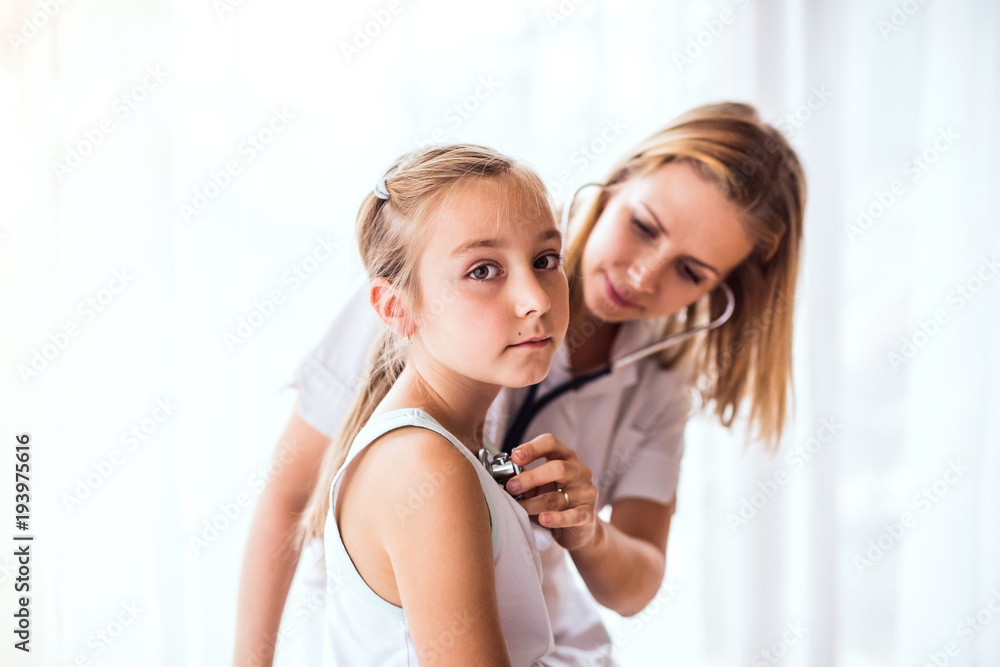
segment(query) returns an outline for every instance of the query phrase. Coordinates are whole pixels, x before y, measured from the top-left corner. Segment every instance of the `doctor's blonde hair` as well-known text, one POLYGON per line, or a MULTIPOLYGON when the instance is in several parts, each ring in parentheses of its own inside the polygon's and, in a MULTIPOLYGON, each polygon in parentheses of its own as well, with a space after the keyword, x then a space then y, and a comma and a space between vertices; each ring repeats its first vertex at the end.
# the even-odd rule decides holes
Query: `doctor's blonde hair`
MULTIPOLYGON (((749 422, 769 447, 777 446, 784 425, 792 379, 792 340, 793 308, 801 244, 806 191, 805 176, 795 152, 778 130, 762 121, 753 106, 737 103, 721 103, 694 108, 675 119, 669 126, 647 138, 615 165, 595 201, 576 215, 564 266, 569 281, 571 313, 584 306, 581 276, 583 250, 611 195, 630 178, 642 176, 671 161, 683 161, 695 167, 702 176, 716 184, 721 194, 741 209, 743 226, 755 244, 751 254, 724 279, 735 294, 735 311, 726 324, 659 354, 661 367, 674 368, 682 359, 690 359, 702 402, 716 414, 724 426, 731 427, 745 398, 749 401, 749 422)), ((724 293, 717 289, 706 296, 707 303, 695 303, 667 318, 660 338, 692 328, 724 313, 727 303, 724 293)))
MULTIPOLYGON (((419 315, 420 293, 417 277, 418 262, 430 233, 435 230, 436 213, 455 189, 474 180, 486 179, 497 186, 499 197, 498 225, 510 208, 555 221, 544 184, 534 171, 525 165, 491 149, 470 144, 458 144, 426 148, 402 156, 389 168, 384 181, 388 199, 379 199, 373 191, 363 201, 356 219, 356 235, 362 261, 370 279, 384 278, 399 291, 413 316, 419 315)), ((355 399, 326 451, 317 480, 300 521, 297 538, 302 545, 313 537, 322 536, 329 507, 332 483, 354 439, 402 372, 406 364, 405 349, 398 337, 386 327, 374 342, 355 399)))

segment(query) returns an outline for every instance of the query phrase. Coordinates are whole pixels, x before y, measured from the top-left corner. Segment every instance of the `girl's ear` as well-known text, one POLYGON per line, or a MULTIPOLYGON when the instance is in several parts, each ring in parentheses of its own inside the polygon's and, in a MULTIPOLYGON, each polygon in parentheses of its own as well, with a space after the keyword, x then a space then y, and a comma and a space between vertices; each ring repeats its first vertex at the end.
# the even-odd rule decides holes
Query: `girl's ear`
POLYGON ((379 277, 372 281, 370 289, 370 302, 380 318, 392 332, 403 337, 412 335, 414 330, 413 321, 408 312, 400 294, 396 288, 384 278, 379 277))

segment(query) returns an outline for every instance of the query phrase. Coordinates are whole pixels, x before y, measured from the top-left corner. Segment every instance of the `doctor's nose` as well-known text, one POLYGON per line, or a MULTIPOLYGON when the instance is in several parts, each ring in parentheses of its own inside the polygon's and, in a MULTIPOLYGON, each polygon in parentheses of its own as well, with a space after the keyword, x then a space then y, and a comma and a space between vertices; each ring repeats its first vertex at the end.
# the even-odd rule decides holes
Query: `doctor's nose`
POLYGON ((627 271, 627 276, 630 288, 639 293, 652 293, 655 289, 660 273, 660 267, 658 262, 652 263, 648 261, 641 261, 630 266, 627 271))

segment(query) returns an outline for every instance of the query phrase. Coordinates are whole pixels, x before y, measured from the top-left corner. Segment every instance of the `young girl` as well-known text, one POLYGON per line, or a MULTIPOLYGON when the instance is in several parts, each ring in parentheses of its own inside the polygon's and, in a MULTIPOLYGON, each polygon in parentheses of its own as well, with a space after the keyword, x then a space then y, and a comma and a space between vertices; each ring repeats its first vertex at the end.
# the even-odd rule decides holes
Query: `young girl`
MULTIPOLYGON (((653 599, 662 583, 692 386, 699 388, 703 404, 729 427, 742 415, 764 443, 776 444, 783 428, 790 385, 793 309, 805 203, 805 180, 797 156, 783 136, 746 104, 722 103, 691 109, 623 155, 600 186, 581 193, 575 207, 565 265, 571 288, 571 327, 538 393, 541 397, 556 385, 724 312, 727 303, 723 281, 736 295, 732 318, 706 335, 637 362, 556 399, 533 418, 514 453, 516 463, 531 467, 516 478, 522 492, 547 491, 520 502, 530 516, 537 516, 549 540, 536 539, 543 565, 546 600, 557 650, 579 652, 564 664, 591 664, 605 654, 609 640, 586 595, 574 588, 568 562, 571 558, 591 594, 601 604, 624 615, 636 614, 653 599), (607 522, 596 515, 608 505, 613 510, 607 522)), ((284 456, 287 441, 305 449, 262 494, 248 542, 241 589, 237 665, 242 655, 263 655, 267 665, 300 550, 278 547, 316 482, 315 469, 344 410, 378 319, 367 312, 367 283, 334 319, 326 336, 295 373, 300 399, 274 456, 284 456)), ((490 439, 500 443, 523 402, 527 389, 503 390, 491 410, 490 439)), ((302 553, 298 589, 311 590, 323 543, 314 539, 302 553)), ((316 635, 298 623, 293 647, 305 665, 316 635)))
POLYGON ((332 485, 303 521, 306 532, 315 533, 323 522, 327 576, 325 665, 537 665, 554 647, 541 585, 541 569, 528 516, 478 460, 486 412, 502 386, 525 386, 542 380, 564 336, 568 320, 568 290, 560 259, 561 241, 541 179, 522 165, 483 147, 459 145, 424 150, 401 158, 365 200, 358 215, 358 245, 370 279, 370 303, 386 327, 377 340, 356 400, 324 462, 323 481, 336 469, 332 485))

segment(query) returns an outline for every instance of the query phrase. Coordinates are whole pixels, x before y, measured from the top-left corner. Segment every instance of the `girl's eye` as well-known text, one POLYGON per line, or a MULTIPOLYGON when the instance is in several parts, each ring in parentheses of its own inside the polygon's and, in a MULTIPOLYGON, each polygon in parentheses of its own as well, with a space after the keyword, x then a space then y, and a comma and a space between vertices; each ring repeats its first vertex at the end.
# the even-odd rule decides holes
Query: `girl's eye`
POLYGON ((558 268, 563 258, 562 255, 553 253, 541 257, 535 261, 535 268, 542 269, 554 269, 558 268))
POLYGON ((655 237, 655 234, 651 228, 636 217, 632 217, 632 223, 640 232, 646 236, 651 237, 655 237))
POLYGON ((701 283, 702 279, 698 274, 691 270, 688 265, 681 265, 680 270, 682 277, 691 282, 697 285, 701 283))
POLYGON ((495 277, 495 273, 491 273, 491 269, 498 271, 497 267, 491 264, 482 264, 471 270, 467 275, 473 279, 481 281, 490 279, 495 277))

